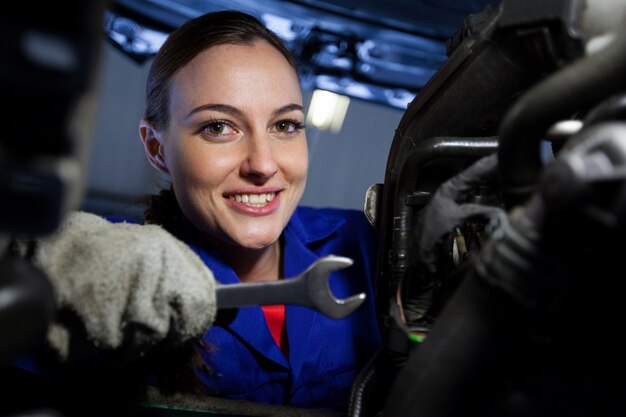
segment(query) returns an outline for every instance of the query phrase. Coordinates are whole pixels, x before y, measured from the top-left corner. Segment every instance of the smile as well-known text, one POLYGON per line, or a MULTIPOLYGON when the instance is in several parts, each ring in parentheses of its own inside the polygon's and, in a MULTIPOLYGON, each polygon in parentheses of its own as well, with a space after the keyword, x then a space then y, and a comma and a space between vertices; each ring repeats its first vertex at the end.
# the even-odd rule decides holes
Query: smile
POLYGON ((274 200, 276 193, 262 193, 260 194, 237 194, 229 196, 229 199, 241 203, 254 207, 261 207, 274 200))

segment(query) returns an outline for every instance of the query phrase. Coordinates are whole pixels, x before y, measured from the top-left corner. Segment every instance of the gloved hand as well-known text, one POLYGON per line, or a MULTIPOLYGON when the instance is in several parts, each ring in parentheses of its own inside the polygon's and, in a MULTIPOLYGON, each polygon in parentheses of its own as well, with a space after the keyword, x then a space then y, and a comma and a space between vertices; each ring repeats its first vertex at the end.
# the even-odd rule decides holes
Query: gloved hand
POLYGON ((148 349, 164 340, 182 342, 203 334, 212 323, 216 315, 215 284, 212 272, 191 249, 159 226, 124 223, 112 223, 99 216, 84 212, 75 212, 68 215, 56 233, 39 241, 34 260, 48 275, 53 285, 58 313, 48 332, 48 342, 64 361, 71 355, 70 347, 74 338, 85 335, 89 342, 102 349, 114 349, 132 344, 133 348, 148 349), (84 328, 84 332, 77 332, 70 320, 63 320, 67 316, 78 317, 84 328))
POLYGON ((414 324, 429 320, 428 315, 436 302, 442 303, 441 299, 450 291, 450 283, 442 283, 440 279, 451 271, 441 271, 444 241, 452 234, 455 228, 469 221, 479 221, 486 224, 505 215, 504 210, 496 205, 476 204, 469 199, 471 192, 480 187, 493 188, 497 181, 497 155, 495 153, 475 161, 472 165, 441 184, 428 203, 418 215, 412 237, 411 248, 412 255, 409 269, 403 278, 401 286, 401 294, 403 314, 407 323, 414 324))
POLYGON ((413 244, 417 254, 414 259, 424 267, 429 273, 435 273, 440 251, 440 246, 445 236, 451 233, 455 227, 460 226, 471 219, 480 219, 486 222, 492 219, 505 214, 503 209, 496 206, 479 204, 468 202, 469 193, 481 185, 488 185, 493 186, 497 181, 497 154, 493 153, 476 161, 466 169, 457 174, 440 185, 428 203, 420 213, 415 228, 413 244))

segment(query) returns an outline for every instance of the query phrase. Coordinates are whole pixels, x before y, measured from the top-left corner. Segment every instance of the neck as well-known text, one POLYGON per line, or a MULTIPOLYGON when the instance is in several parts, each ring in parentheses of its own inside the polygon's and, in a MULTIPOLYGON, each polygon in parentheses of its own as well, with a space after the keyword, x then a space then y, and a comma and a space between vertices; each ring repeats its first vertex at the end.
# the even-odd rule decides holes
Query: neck
POLYGON ((281 251, 281 245, 280 240, 269 246, 260 249, 236 248, 231 247, 226 250, 219 251, 227 264, 231 266, 239 278, 241 282, 252 282, 271 281, 278 280, 281 276, 282 272, 281 251))
POLYGON ((185 218, 186 224, 192 234, 195 234, 197 239, 204 244, 209 244, 235 272, 241 282, 256 282, 277 280, 284 275, 283 267, 282 247, 283 247, 282 237, 272 244, 266 247, 259 249, 252 249, 228 245, 223 242, 219 242, 203 234, 190 222, 185 218))

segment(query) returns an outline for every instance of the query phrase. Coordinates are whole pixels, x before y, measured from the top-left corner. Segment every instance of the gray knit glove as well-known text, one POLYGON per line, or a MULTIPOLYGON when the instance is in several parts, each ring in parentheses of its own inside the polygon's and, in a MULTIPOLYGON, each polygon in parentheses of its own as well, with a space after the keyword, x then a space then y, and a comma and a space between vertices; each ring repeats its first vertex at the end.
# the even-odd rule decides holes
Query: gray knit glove
POLYGON ((54 287, 56 303, 59 314, 49 329, 48 342, 63 360, 68 359, 74 337, 86 337, 88 342, 101 349, 115 349, 130 343, 134 349, 148 349, 164 340, 182 342, 202 335, 212 323, 216 315, 215 284, 212 272, 191 249, 159 226, 124 223, 112 223, 96 215, 84 212, 74 212, 67 216, 60 228, 55 234, 39 241, 34 260, 48 275, 54 287), (63 320, 69 310, 71 317, 78 317, 84 328, 79 333, 69 321, 63 320))

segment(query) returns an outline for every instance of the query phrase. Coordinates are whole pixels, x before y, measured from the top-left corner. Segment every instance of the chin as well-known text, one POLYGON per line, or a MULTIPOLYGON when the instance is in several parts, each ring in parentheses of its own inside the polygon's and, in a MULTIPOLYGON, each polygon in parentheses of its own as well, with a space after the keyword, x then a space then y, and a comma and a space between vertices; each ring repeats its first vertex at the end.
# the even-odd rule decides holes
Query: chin
POLYGON ((271 236, 248 236, 242 239, 238 239, 235 243, 243 247, 250 249, 262 249, 266 247, 270 246, 276 242, 281 235, 273 235, 271 236))

